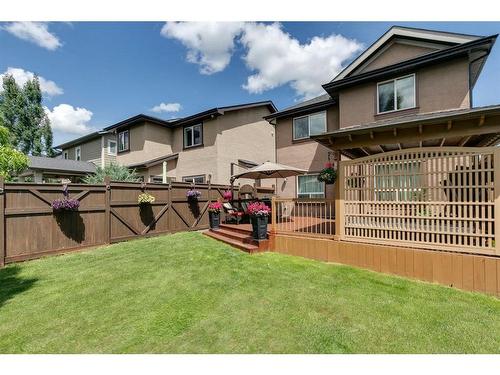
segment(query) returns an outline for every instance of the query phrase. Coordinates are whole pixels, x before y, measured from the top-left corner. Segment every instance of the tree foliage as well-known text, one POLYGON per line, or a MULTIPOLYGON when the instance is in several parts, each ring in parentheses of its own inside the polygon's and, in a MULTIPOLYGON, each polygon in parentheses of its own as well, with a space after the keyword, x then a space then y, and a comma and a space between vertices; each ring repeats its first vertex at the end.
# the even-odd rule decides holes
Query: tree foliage
POLYGON ((94 184, 103 183, 106 176, 110 177, 111 181, 134 182, 139 182, 139 177, 134 169, 133 171, 125 166, 123 166, 113 163, 111 164, 104 167, 105 168, 97 167, 97 172, 93 175, 89 175, 84 178, 84 182, 88 184, 94 184))
POLYGON ((29 163, 29 159, 26 155, 19 151, 14 149, 11 145, 11 140, 9 131, 5 126, 0 126, 0 176, 3 176, 7 181, 11 180, 14 176, 28 168, 29 163))
POLYGON ((3 79, 3 91, 0 95, 0 122, 9 130, 12 144, 16 149, 26 154, 53 156, 54 152, 52 147, 53 137, 52 131, 49 120, 42 105, 42 96, 38 76, 26 82, 23 87, 19 87, 14 78, 10 75, 5 75, 3 79))

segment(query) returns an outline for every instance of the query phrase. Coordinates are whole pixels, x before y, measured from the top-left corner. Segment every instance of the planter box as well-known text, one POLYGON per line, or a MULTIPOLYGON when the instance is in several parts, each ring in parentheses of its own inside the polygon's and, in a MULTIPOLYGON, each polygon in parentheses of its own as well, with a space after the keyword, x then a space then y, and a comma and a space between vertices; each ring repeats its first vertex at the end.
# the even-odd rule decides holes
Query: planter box
POLYGON ((220 213, 210 212, 209 213, 209 220, 210 228, 213 229, 219 229, 220 219, 220 213))
POLYGON ((253 216, 255 217, 251 217, 252 229, 252 235, 253 239, 258 240, 262 240, 267 239, 267 230, 268 216, 253 216))

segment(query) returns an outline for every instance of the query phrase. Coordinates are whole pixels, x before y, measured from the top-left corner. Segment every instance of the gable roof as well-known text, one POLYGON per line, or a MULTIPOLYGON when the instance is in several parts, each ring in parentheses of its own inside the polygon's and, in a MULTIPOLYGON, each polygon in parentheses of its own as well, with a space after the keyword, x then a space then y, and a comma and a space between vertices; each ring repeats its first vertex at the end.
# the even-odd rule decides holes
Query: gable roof
POLYGON ((466 43, 482 38, 482 36, 464 34, 447 32, 399 26, 393 26, 384 34, 378 39, 359 56, 337 75, 331 82, 338 81, 347 77, 352 73, 391 40, 397 37, 408 39, 419 40, 443 43, 451 46, 454 45, 466 43))

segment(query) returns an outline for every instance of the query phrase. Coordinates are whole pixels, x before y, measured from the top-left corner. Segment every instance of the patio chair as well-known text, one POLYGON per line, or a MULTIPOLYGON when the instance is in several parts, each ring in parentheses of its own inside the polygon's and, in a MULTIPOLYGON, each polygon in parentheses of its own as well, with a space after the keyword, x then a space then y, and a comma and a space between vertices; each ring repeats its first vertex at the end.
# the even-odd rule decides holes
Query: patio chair
POLYGON ((278 220, 282 222, 291 220, 292 214, 295 207, 295 202, 291 201, 287 202, 283 202, 281 205, 281 209, 277 211, 278 216, 278 220))
POLYGON ((226 203, 223 203, 223 207, 225 214, 225 222, 228 223, 228 220, 232 221, 236 221, 236 224, 239 224, 241 220, 245 213, 244 211, 234 208, 232 204, 228 202, 224 202, 226 203))

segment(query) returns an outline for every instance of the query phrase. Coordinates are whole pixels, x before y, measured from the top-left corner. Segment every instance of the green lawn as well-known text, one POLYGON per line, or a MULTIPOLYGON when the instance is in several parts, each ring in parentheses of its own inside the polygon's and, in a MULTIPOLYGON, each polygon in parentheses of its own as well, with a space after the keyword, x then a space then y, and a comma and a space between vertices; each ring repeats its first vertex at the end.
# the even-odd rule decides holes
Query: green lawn
POLYGON ((352 268, 272 253, 251 256, 196 233, 182 233, 173 235, 122 243, 86 252, 54 257, 8 266, 0 271, 0 352, 8 353, 248 353, 500 353, 500 300, 490 297, 352 268))

